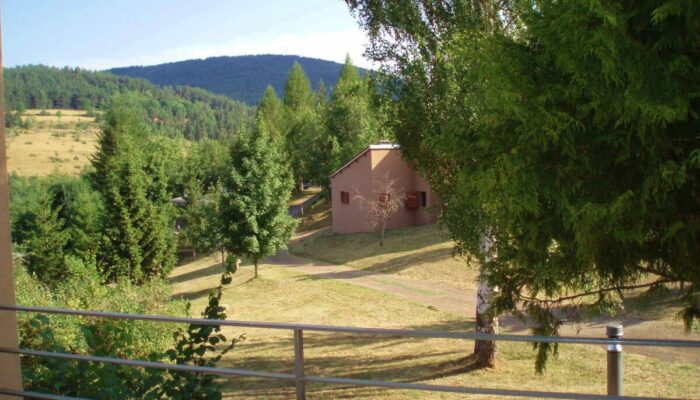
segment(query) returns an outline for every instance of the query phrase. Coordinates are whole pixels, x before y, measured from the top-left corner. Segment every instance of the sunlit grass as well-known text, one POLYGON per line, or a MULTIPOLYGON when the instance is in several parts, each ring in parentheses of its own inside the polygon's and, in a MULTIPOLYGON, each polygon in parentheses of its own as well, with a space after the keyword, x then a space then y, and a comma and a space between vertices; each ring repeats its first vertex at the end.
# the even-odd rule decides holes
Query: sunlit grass
MULTIPOLYGON (((536 390, 581 392, 604 394, 606 350, 601 346, 561 345, 559 358, 552 359, 544 376, 534 372, 534 352, 529 344, 503 342, 499 345, 498 364, 495 369, 475 370, 469 367, 472 342, 438 339, 419 339, 306 332, 305 337, 306 374, 453 385, 536 390)), ((230 319, 340 325, 458 331, 472 329, 473 320, 402 300, 390 295, 337 281, 311 277, 283 267, 262 265, 259 278, 252 280, 252 268, 245 264, 236 275, 232 284, 225 289, 222 302, 227 305, 230 319)), ((687 397, 693 393, 700 393, 700 366, 692 363, 666 362, 642 355, 625 353, 625 390, 628 395, 687 397)), ((249 329, 225 329, 230 336, 245 334, 246 340, 222 360, 221 366, 292 373, 293 369, 293 350, 292 331, 249 329)), ((221 272, 218 255, 214 254, 177 268, 173 275, 175 297, 191 297, 196 314, 204 308, 207 292, 216 286, 221 272)), ((426 398, 435 399, 486 398, 482 396, 470 396, 309 384, 307 390, 309 399, 357 398, 380 399, 426 398)), ((226 398, 292 399, 294 390, 291 384, 277 381, 237 378, 226 381, 226 398)))

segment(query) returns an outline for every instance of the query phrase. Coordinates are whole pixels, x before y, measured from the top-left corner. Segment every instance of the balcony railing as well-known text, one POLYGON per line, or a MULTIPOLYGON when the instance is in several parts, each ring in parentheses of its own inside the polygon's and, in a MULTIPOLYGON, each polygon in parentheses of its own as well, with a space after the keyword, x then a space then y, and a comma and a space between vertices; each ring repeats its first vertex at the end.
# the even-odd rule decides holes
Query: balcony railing
MULTIPOLYGON (((206 367, 148 361, 21 349, 0 348, 0 352, 31 356, 114 364, 148 368, 211 374, 230 377, 237 376, 289 381, 296 385, 296 399, 306 399, 306 383, 312 382, 369 387, 484 395, 558 399, 652 399, 652 397, 623 396, 622 377, 622 345, 640 346, 700 348, 700 341, 686 340, 622 339, 622 326, 608 326, 605 338, 487 334, 422 330, 413 330, 301 324, 205 319, 105 312, 37 307, 0 305, 0 310, 120 319, 192 324, 288 330, 294 333, 294 373, 281 373, 241 369, 206 367), (310 375, 305 375, 303 331, 424 338, 525 342, 576 344, 607 346, 608 371, 607 378, 607 395, 561 392, 436 385, 310 375)), ((23 396, 40 399, 77 399, 72 397, 0 388, 0 394, 23 396)))

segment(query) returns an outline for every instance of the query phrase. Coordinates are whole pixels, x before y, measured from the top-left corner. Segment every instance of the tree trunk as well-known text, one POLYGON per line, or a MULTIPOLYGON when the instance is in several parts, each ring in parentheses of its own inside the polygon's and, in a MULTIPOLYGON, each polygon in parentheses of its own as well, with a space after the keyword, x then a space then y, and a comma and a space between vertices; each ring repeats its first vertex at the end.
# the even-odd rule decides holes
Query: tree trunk
POLYGON ((386 220, 383 220, 380 234, 380 246, 383 246, 384 239, 385 233, 386 224, 386 220))
POLYGON ((304 190, 303 177, 301 176, 299 176, 297 182, 297 188, 298 192, 302 192, 304 190))
MULTIPOLYGON (((481 248, 483 256, 483 263, 480 269, 476 308, 476 332, 487 334, 498 334, 498 318, 490 312, 491 299, 494 289, 489 286, 488 277, 484 269, 483 265, 489 262, 493 259, 492 254, 493 240, 488 233, 483 235, 481 248)), ((476 340, 474 347, 474 353, 476 357, 476 365, 480 367, 495 367, 496 346, 496 342, 492 341, 476 340)))
POLYGON ((221 263, 223 267, 225 263, 225 250, 221 250, 221 263))
POLYGON ((258 261, 256 258, 254 261, 254 278, 257 278, 258 274, 258 261))

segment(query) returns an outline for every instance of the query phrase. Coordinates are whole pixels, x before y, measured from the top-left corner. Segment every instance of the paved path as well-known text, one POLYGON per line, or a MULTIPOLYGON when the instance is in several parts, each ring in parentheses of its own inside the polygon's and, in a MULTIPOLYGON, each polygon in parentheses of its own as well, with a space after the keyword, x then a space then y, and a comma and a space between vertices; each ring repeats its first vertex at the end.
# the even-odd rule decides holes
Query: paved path
POLYGON ((475 309, 475 290, 457 288, 450 285, 404 278, 393 274, 373 273, 355 269, 347 266, 313 261, 292 255, 285 251, 279 251, 276 255, 265 260, 266 264, 282 266, 297 270, 309 275, 321 278, 334 279, 395 295, 403 299, 433 307, 445 311, 474 318, 475 309))

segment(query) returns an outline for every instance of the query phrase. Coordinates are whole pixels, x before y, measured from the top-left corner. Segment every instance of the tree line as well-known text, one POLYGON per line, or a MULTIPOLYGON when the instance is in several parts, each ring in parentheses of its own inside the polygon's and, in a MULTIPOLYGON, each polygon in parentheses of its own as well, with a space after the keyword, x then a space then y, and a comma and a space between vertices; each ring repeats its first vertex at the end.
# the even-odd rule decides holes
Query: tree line
POLYGON ((274 139, 283 144, 296 182, 296 190, 301 190, 305 182, 313 182, 327 189, 330 174, 349 160, 365 147, 382 139, 391 139, 391 132, 385 128, 388 100, 378 89, 378 84, 373 75, 369 74, 361 75, 348 56, 338 76, 336 85, 329 94, 323 81, 319 82, 317 91, 312 91, 310 82, 300 64, 295 63, 290 70, 285 86, 284 98, 280 99, 271 86, 267 87, 256 113, 258 118, 264 121, 274 139))
POLYGON ((59 68, 38 65, 4 68, 5 100, 8 122, 21 122, 16 116, 26 109, 47 109, 51 108, 85 110, 90 113, 96 110, 105 110, 109 108, 111 100, 115 95, 130 95, 138 104, 144 119, 162 134, 173 137, 182 137, 193 140, 208 138, 213 139, 234 134, 252 121, 253 109, 244 103, 197 88, 183 86, 171 87, 159 87, 145 80, 118 76, 104 72, 97 72, 76 68, 59 68))
MULTIPOLYGON (((178 246, 196 246, 202 250, 216 249, 230 254, 222 268, 221 286, 209 293, 208 305, 203 314, 204 318, 221 319, 227 317, 219 305, 223 287, 230 282, 241 257, 254 262, 257 277, 258 261, 286 244, 296 224, 286 210, 294 182, 281 145, 273 140, 262 119, 229 140, 230 134, 218 140, 187 141, 155 134, 153 127, 144 121, 139 104, 130 95, 114 97, 103 117, 103 129, 99 135, 98 150, 81 176, 71 177, 58 175, 41 178, 10 177, 12 233, 18 271, 18 298, 29 298, 32 304, 96 304, 101 301, 118 311, 125 309, 103 296, 124 296, 143 299, 124 303, 131 312, 146 313, 159 309, 154 299, 168 300, 169 289, 165 280, 176 264, 178 246), (185 208, 174 208, 173 197, 185 195, 185 208), (178 219, 185 221, 184 228, 178 233, 174 222, 178 219)), ((116 356, 130 355, 156 361, 212 365, 240 339, 227 340, 216 326, 193 326, 177 333, 175 343, 168 339, 173 333, 147 324, 130 326, 119 323, 103 324, 28 316, 19 321, 23 340, 33 348, 116 356), (132 349, 130 343, 144 344, 143 349, 132 349), (152 343, 142 343, 142 337, 150 337, 152 343), (216 343, 227 344, 223 351, 216 343)), ((197 374, 193 377, 177 373, 94 366, 79 363, 23 359, 23 368, 31 388, 87 397, 115 397, 170 398, 175 395, 185 398, 220 398, 220 388, 211 376, 197 374)))

